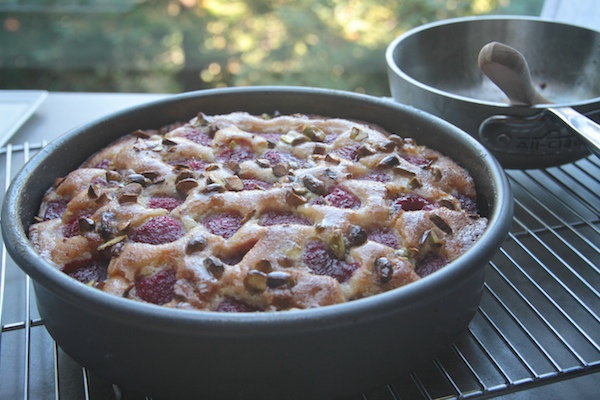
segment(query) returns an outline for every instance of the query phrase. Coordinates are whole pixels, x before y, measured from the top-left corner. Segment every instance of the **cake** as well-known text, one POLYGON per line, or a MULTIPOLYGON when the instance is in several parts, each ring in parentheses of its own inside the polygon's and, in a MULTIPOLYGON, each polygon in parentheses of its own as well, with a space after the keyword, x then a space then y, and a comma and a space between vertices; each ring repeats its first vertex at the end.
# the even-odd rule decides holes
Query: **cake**
POLYGON ((114 295, 173 308, 228 312, 275 311, 312 308, 346 302, 399 288, 434 273, 469 249, 487 228, 487 218, 478 214, 475 185, 469 173, 450 158, 411 139, 410 132, 392 133, 364 122, 308 115, 255 115, 239 112, 223 115, 199 114, 189 121, 155 129, 140 129, 119 139, 93 155, 77 169, 55 181, 45 194, 36 217, 29 230, 29 238, 42 257, 77 281, 114 295))

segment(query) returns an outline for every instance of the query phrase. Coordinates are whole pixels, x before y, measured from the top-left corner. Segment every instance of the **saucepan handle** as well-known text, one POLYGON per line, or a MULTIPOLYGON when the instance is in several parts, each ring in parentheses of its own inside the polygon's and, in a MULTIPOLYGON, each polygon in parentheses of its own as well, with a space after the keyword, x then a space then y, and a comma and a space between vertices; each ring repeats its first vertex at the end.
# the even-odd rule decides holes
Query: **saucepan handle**
POLYGON ((546 113, 557 118, 562 123, 566 125, 570 129, 578 133, 591 152, 600 158, 600 125, 570 107, 550 107, 545 109, 546 113))
POLYGON ((572 127, 566 124, 556 116, 544 110, 532 116, 524 116, 494 115, 487 118, 479 125, 479 139, 485 146, 495 154, 518 157, 538 156, 561 157, 568 154, 584 156, 589 153, 586 144, 580 136, 576 134, 572 127))

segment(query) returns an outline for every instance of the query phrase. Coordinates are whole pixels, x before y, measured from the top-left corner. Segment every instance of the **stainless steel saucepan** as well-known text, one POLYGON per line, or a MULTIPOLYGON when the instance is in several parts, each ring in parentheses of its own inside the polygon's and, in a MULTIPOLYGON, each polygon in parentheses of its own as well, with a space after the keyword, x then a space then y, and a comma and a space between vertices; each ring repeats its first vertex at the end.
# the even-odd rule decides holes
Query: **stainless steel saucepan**
MULTIPOLYGON (((528 64, 524 57, 517 49, 498 42, 491 42, 483 47, 479 54, 478 62, 481 69, 508 97, 511 104, 519 106, 529 106, 537 104, 546 104, 551 106, 552 102, 539 93, 532 83, 528 64)), ((569 107, 555 107, 549 106, 546 111, 563 121, 588 147, 591 152, 600 157, 600 125, 569 107)))
POLYGON ((600 121, 600 32, 572 25, 533 17, 496 16, 459 18, 424 25, 407 32, 397 38, 389 45, 386 55, 392 96, 397 101, 428 111, 462 128, 481 142, 491 151, 505 168, 540 168, 568 163, 589 155, 586 145, 568 124, 549 111, 549 107, 571 107, 596 122, 600 121), (483 74, 478 65, 478 55, 483 46, 495 40, 518 49, 528 61, 534 88, 554 104, 540 104, 525 106, 511 104, 505 94, 483 74))

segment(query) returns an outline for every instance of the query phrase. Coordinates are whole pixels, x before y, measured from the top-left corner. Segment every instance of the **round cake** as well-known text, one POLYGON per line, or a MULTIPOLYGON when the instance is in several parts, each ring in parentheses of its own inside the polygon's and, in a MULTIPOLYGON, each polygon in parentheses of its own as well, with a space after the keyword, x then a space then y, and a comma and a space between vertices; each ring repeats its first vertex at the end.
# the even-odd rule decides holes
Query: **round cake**
POLYGON ((252 115, 241 112, 224 115, 198 115, 186 123, 178 123, 155 130, 138 130, 105 147, 64 178, 58 179, 45 195, 35 222, 30 227, 29 238, 42 256, 75 280, 115 295, 169 307, 227 312, 273 311, 319 307, 354 300, 403 286, 437 271, 472 246, 487 227, 487 219, 477 213, 475 185, 466 170, 447 157, 410 139, 410 132, 391 133, 363 122, 304 115, 252 115))

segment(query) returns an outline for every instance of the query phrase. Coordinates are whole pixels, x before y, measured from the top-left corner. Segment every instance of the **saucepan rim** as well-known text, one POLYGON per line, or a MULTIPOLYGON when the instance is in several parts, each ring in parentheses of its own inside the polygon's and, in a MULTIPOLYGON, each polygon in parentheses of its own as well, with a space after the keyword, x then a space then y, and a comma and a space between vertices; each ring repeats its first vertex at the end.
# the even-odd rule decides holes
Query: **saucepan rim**
MULTIPOLYGON (((396 61, 396 52, 399 46, 405 42, 426 31, 430 31, 452 25, 475 23, 490 21, 520 21, 551 24, 560 27, 567 27, 589 31, 600 36, 600 32, 575 24, 557 21, 542 17, 509 15, 505 16, 474 16, 453 18, 424 24, 409 30, 398 36, 387 46, 385 54, 386 63, 391 72, 401 78, 413 85, 423 90, 428 91, 437 95, 464 102, 479 105, 509 109, 517 107, 506 102, 485 100, 466 96, 446 91, 424 83, 414 78, 399 67, 396 61)), ((567 102, 552 104, 551 106, 558 107, 578 107, 595 104, 600 102, 600 96, 578 101, 567 102)), ((541 110, 550 107, 550 105, 537 104, 526 107, 541 110)))

